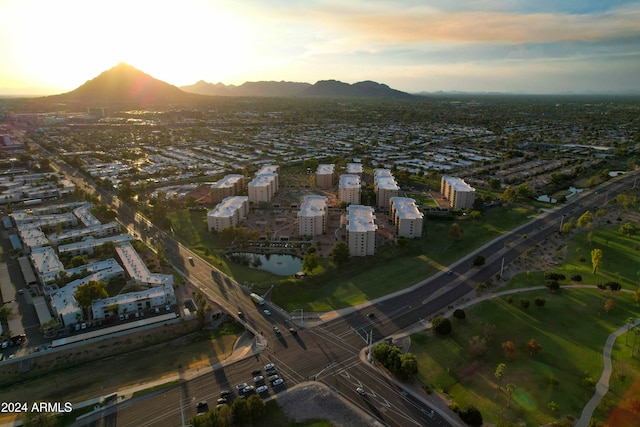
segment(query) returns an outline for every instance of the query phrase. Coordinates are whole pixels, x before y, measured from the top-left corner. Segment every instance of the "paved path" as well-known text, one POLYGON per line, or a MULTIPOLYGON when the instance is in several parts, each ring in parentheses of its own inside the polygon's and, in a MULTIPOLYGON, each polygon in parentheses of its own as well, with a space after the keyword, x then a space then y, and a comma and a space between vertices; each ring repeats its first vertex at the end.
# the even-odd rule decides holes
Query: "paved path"
MULTIPOLYGON (((597 407, 601 399, 605 396, 609 389, 609 381, 612 369, 611 352, 613 346, 617 338, 628 330, 629 326, 625 325, 614 332, 608 337, 603 350, 604 367, 600 378, 596 386, 596 390, 594 395, 584 407, 580 418, 575 425, 575 427, 587 427, 592 417, 593 412, 597 407)), ((635 319, 633 326, 640 324, 640 319, 635 319)))

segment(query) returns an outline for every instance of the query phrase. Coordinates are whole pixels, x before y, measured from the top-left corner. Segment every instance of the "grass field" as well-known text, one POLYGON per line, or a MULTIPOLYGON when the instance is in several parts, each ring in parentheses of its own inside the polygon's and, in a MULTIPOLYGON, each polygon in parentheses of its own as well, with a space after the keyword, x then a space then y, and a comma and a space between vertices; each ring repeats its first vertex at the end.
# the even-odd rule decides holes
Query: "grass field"
MULTIPOLYGON (((504 297, 486 301, 465 310, 467 315, 464 321, 453 320, 454 328, 450 338, 442 338, 427 332, 412 335, 411 352, 418 356, 420 380, 436 391, 442 391, 461 406, 473 405, 480 409, 486 422, 495 423, 501 420, 523 423, 528 426, 539 426, 565 415, 579 417, 583 407, 594 392, 594 387, 585 383, 599 379, 602 368, 602 348, 608 335, 624 324, 627 317, 638 316, 638 308, 628 294, 606 294, 590 289, 571 289, 555 294, 539 291, 518 294, 510 305, 504 297), (494 337, 487 340, 487 352, 481 359, 474 359, 468 354, 469 340, 472 336, 483 336, 486 324, 496 325, 494 337), (537 295, 543 295, 547 302, 543 308, 532 305, 527 309, 521 308, 519 302, 522 297, 533 301, 537 295), (516 356, 514 360, 506 360, 500 344, 511 339, 516 344, 516 356), (506 363, 507 369, 502 384, 502 390, 498 391, 495 369, 499 363, 506 363), (543 348, 537 355, 531 357, 526 350, 526 344, 533 337, 543 348), (516 384, 510 409, 507 409, 507 395, 503 386, 508 383, 516 384), (614 298, 616 308, 607 314, 603 308, 606 298, 614 298), (555 412, 547 406, 554 401, 558 408, 555 412)), ((627 388, 640 373, 640 360, 630 358, 630 347, 624 347, 617 357, 626 360, 627 388)))

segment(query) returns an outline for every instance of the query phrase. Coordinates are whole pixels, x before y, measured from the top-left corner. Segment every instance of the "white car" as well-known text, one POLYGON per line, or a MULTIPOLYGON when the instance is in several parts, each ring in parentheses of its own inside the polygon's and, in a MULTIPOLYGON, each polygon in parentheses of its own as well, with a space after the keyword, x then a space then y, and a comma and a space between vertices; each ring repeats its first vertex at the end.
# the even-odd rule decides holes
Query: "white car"
POLYGON ((268 309, 264 309, 263 311, 265 315, 269 316, 271 315, 271 311, 268 309))
POLYGON ((285 381, 281 378, 278 378, 272 382, 272 386, 275 387, 282 385, 284 382, 285 381))
POLYGON ((366 391, 361 387, 357 387, 356 390, 361 396, 365 396, 366 395, 366 391))
POLYGON ((266 385, 262 385, 256 389, 257 393, 259 393, 260 394, 268 391, 268 387, 266 385))

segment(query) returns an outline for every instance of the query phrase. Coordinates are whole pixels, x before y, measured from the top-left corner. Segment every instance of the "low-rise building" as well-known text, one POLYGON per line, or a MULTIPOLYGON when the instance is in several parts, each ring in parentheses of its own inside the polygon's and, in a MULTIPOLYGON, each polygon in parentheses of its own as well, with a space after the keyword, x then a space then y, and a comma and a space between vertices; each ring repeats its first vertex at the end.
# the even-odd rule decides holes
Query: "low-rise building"
POLYGON ((208 231, 214 230, 219 232, 225 228, 231 226, 235 227, 238 223, 248 215, 249 211, 249 196, 232 196, 226 198, 207 214, 208 231))
POLYGON ((100 238, 94 238, 90 235, 84 240, 77 242, 62 245, 58 246, 58 253, 68 253, 72 256, 87 254, 92 255, 96 248, 108 242, 112 242, 117 245, 118 244, 135 240, 134 236, 130 234, 121 234, 100 238))
POLYGON ((149 272, 148 268, 138 253, 134 248, 130 242, 124 242, 116 246, 116 252, 121 260, 124 267, 129 275, 136 283, 148 286, 172 286, 174 282, 172 275, 149 272))
POLYGON ((132 314, 158 307, 162 307, 175 304, 176 300, 173 286, 167 285, 162 285, 140 291, 122 294, 112 297, 94 301, 91 308, 94 319, 103 319, 115 315, 121 315, 132 314), (113 312, 114 308, 116 312, 113 312))
POLYGON ((35 272, 41 284, 45 284, 54 280, 57 274, 64 270, 64 266, 54 249, 50 246, 33 248, 29 256, 35 272))

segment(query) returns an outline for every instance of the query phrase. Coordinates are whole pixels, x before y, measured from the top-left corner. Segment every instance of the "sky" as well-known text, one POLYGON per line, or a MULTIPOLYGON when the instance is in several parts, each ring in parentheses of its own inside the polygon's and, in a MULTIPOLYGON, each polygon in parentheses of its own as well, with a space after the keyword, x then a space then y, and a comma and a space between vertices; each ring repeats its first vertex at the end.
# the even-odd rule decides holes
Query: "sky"
POLYGON ((177 86, 194 84, 198 81, 239 85, 248 81, 290 81, 314 83, 319 80, 336 79, 350 84, 370 79, 409 93, 443 91, 543 93, 640 91, 640 0, 245 0, 115 0, 103 1, 71 0, 0 0, 0 95, 40 95, 64 93, 74 89, 123 61, 161 80, 177 86))

